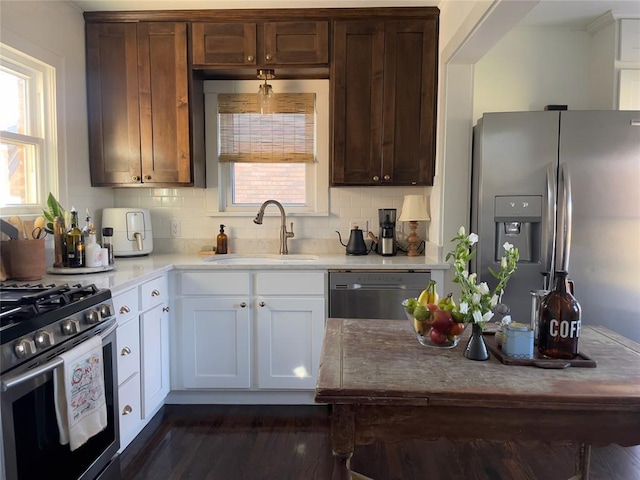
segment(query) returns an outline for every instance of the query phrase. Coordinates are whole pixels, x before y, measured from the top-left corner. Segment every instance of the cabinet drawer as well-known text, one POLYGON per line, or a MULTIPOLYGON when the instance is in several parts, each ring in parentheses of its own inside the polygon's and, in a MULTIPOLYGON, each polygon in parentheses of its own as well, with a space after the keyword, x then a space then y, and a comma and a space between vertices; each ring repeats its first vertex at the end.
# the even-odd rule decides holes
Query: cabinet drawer
POLYGON ((119 409, 118 407, 121 443, 129 442, 136 433, 142 419, 141 414, 140 377, 137 373, 117 389, 119 397, 118 401, 119 409))
POLYGON ((200 272, 188 272, 182 274, 180 282, 182 295, 205 295, 209 294, 216 295, 247 295, 249 292, 249 272, 228 272, 222 273, 200 272))
POLYGON ((140 287, 140 293, 141 311, 145 311, 152 307, 162 303, 166 303, 168 300, 168 284, 166 276, 162 276, 144 283, 140 287))
POLYGON ((256 294, 261 295, 290 295, 295 294, 318 295, 324 295, 325 291, 325 277, 324 272, 260 272, 255 274, 256 286, 256 294))
POLYGON ((119 323, 122 323, 132 316, 138 314, 139 307, 138 302, 138 288, 135 287, 120 293, 113 297, 114 307, 117 318, 119 323))
POLYGON ((118 376, 118 382, 121 384, 131 377, 135 373, 139 371, 140 357, 139 324, 137 317, 127 322, 118 326, 117 333, 118 376))

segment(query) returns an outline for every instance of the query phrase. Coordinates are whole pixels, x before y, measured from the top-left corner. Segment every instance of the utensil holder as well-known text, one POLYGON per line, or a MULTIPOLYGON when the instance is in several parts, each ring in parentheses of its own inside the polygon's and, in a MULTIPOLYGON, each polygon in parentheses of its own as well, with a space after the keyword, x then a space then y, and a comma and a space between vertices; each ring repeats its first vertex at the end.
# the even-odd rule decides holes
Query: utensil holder
POLYGON ((43 277, 46 271, 45 260, 45 239, 29 240, 15 239, 17 240, 1 241, 1 254, 3 267, 8 280, 28 281, 39 280, 43 277))

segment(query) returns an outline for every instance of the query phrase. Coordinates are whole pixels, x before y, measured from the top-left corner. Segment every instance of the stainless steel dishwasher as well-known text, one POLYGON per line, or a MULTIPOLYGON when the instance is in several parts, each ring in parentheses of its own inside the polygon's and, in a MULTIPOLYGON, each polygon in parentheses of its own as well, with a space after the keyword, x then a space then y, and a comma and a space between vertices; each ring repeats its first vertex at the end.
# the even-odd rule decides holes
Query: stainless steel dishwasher
POLYGON ((421 271, 401 270, 329 270, 329 317, 340 318, 402 319, 407 319, 400 303, 405 299, 411 297, 417 297, 423 289, 427 287, 431 276, 429 272, 421 271))

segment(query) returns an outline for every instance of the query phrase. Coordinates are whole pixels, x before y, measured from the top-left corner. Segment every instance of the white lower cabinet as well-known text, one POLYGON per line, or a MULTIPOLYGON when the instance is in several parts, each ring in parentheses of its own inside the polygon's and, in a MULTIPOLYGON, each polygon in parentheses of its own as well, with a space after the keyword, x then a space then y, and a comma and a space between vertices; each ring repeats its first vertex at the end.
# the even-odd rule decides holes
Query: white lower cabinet
POLYGON ((237 391, 238 395, 260 391, 313 391, 315 387, 324 332, 326 306, 325 293, 326 277, 324 271, 243 271, 221 272, 184 271, 178 274, 180 315, 176 322, 176 377, 173 383, 173 390, 222 390, 237 391))
POLYGON ((170 389, 169 366, 169 327, 168 284, 167 275, 165 274, 113 295, 114 306, 118 321, 117 336, 118 372, 118 392, 119 422, 121 450, 125 448, 143 428, 162 405, 170 389))

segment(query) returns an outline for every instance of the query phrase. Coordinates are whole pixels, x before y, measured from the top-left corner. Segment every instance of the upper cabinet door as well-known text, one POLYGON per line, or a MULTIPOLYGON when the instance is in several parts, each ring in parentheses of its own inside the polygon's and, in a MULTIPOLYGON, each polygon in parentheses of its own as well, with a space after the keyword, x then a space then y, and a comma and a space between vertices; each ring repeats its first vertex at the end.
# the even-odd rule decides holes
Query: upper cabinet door
POLYGON ((382 173, 383 183, 391 183, 395 185, 432 185, 435 170, 436 112, 437 78, 437 21, 417 19, 411 20, 387 21, 385 27, 385 52, 383 130, 382 153, 383 162, 382 173))
POLYGON ((381 172, 382 117, 384 58, 384 21, 335 21, 334 26, 334 38, 331 74, 332 101, 331 108, 333 121, 331 179, 332 185, 366 185, 379 184, 381 172))
POLYGON ((142 183, 155 183, 188 184, 191 180, 191 171, 189 137, 189 102, 186 23, 140 23, 138 27, 138 55, 142 177, 142 183))
POLYGON ((329 63, 328 44, 329 21, 307 22, 272 22, 264 24, 264 65, 327 64, 329 63))
POLYGON ((91 180, 93 186, 139 182, 141 177, 139 108, 138 87, 137 29, 135 23, 88 23, 86 29, 87 75, 91 180))
POLYGON ((213 65, 256 66, 256 23, 192 23, 192 39, 193 61, 194 66, 203 65, 213 65))

